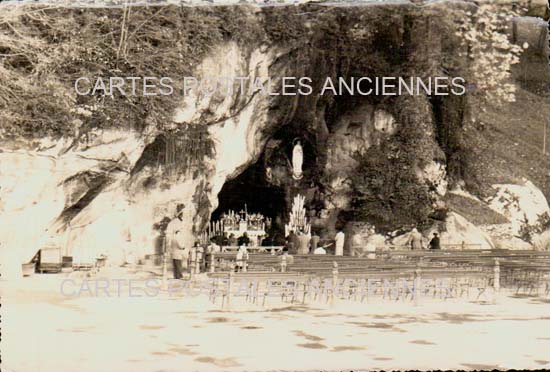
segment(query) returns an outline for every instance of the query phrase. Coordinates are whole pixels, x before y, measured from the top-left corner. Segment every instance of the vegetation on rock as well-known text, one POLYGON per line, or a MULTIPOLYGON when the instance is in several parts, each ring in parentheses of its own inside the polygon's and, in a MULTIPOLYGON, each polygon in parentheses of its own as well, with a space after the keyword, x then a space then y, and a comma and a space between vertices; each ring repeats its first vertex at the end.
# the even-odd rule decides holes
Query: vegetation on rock
POLYGON ((540 234, 546 231, 550 230, 550 213, 545 213, 540 215, 539 215, 537 220, 535 224, 529 224, 526 217, 524 222, 521 227, 519 233, 520 238, 525 241, 531 243, 533 242, 533 238, 536 234, 540 234))
MULTIPOLYGON (((0 139, 18 142, 50 136, 85 141, 87 132, 99 128, 128 128, 138 131, 151 130, 155 134, 132 173, 152 164, 160 165, 172 175, 191 171, 192 176, 205 175, 204 160, 214 156, 214 144, 208 133, 209 122, 173 124, 172 118, 182 96, 105 95, 78 96, 73 87, 78 77, 141 76, 168 76, 175 78, 193 75, 198 64, 216 47, 232 40, 245 52, 263 46, 284 51, 273 63, 269 70, 314 78, 376 76, 412 77, 464 76, 470 88, 465 96, 372 97, 282 97, 272 100, 269 113, 277 128, 286 127, 292 135, 308 137, 306 142, 314 144, 316 161, 307 172, 324 183, 325 143, 340 115, 363 103, 382 106, 394 115, 398 124, 398 133, 357 156, 358 167, 348 178, 356 195, 352 203, 354 215, 385 230, 427 222, 434 210, 434 187, 419 176, 426 165, 435 160, 445 165, 451 184, 464 181, 469 190, 481 195, 491 182, 529 176, 550 196, 548 157, 539 155, 537 125, 550 115, 550 109, 543 98, 522 91, 512 79, 511 66, 519 61, 523 46, 513 45, 505 35, 511 16, 521 14, 522 9, 493 2, 478 4, 458 2, 454 5, 417 7, 411 4, 391 4, 363 7, 329 7, 312 4, 289 7, 218 6, 212 7, 144 6, 84 9, 33 6, 4 8, 0 22, 0 139), (526 123, 525 132, 517 127, 526 123)), ((210 208, 204 204, 208 187, 204 183, 195 195, 202 214, 210 208)))

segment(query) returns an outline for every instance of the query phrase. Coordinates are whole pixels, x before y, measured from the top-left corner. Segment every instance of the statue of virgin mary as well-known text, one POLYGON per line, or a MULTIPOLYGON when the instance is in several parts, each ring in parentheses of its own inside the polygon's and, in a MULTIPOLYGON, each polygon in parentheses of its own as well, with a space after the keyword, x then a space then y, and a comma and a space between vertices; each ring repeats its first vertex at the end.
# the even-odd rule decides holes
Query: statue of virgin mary
POLYGON ((292 160, 292 166, 293 178, 297 180, 301 179, 303 175, 302 173, 303 157, 303 149, 299 140, 298 140, 295 145, 293 149, 292 160))

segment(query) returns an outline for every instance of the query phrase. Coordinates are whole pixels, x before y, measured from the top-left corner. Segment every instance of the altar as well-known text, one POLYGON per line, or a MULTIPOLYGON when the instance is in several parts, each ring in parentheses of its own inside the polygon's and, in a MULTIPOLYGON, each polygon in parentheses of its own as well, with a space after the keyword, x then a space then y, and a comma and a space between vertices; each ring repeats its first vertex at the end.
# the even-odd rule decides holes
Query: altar
POLYGON ((249 213, 245 204, 245 209, 237 213, 237 212, 230 210, 227 212, 222 214, 219 221, 211 222, 208 229, 207 235, 209 239, 215 236, 225 235, 227 237, 233 237, 235 240, 242 236, 246 233, 251 241, 249 245, 252 247, 261 245, 261 241, 266 235, 266 231, 271 227, 271 219, 262 215, 259 213, 249 213))
POLYGON ((246 221, 242 221, 236 226, 230 226, 224 227, 223 232, 227 233, 228 237, 232 234, 237 237, 243 236, 246 231, 249 238, 257 238, 265 235, 266 233, 264 227, 258 228, 250 224, 246 221))

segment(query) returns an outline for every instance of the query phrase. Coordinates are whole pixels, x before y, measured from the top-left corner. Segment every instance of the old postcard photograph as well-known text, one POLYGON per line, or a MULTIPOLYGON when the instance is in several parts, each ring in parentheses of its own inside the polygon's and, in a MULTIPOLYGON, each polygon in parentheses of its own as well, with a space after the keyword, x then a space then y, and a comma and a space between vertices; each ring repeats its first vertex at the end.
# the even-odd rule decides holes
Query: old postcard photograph
POLYGON ((3 0, 0 9, 0 369, 7 372, 141 372, 296 371, 313 372, 550 369, 550 8, 547 0, 3 0))

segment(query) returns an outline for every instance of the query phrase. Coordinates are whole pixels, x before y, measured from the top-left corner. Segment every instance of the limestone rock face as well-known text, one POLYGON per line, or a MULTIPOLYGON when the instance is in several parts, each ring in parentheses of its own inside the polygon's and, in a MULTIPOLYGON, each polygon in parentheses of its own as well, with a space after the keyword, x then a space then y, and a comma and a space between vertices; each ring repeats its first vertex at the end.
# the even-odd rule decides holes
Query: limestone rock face
MULTIPOLYGON (((204 195, 210 207, 205 214, 205 219, 218 206, 217 196, 226 181, 236 176, 250 164, 257 160, 268 139, 265 134, 275 123, 268 122, 268 112, 270 108, 269 96, 257 93, 251 97, 237 95, 226 95, 221 91, 213 95, 203 95, 192 91, 182 103, 181 109, 176 115, 175 121, 191 123, 203 121, 206 114, 209 119, 209 132, 216 144, 214 158, 209 160, 209 170, 204 177, 190 181, 192 186, 187 185, 181 189, 195 191, 202 181, 204 188, 204 195)), ((259 79, 265 82, 270 76, 269 67, 280 54, 277 50, 261 48, 248 53, 238 48, 235 44, 230 43, 216 50, 198 67, 198 78, 212 76, 246 76, 252 81, 259 79)), ((206 222, 203 218, 197 218, 198 211, 192 195, 187 192, 180 200, 193 209, 192 213, 195 217, 186 236, 190 238, 187 244, 193 244, 193 226, 197 229, 200 224, 206 222)), ((281 71, 279 76, 284 76, 285 72, 281 71)), ((171 195, 178 195, 171 190, 171 195)))
MULTIPOLYGON (((108 238, 109 231, 123 229, 128 217, 117 219, 118 224, 109 225, 109 215, 129 206, 120 185, 129 172, 128 167, 138 159, 143 149, 144 143, 137 134, 114 130, 95 133, 97 136, 93 143, 72 145, 67 141, 58 141, 56 145, 43 151, 36 151, 20 149, 11 150, 7 149, 0 153, 0 197, 1 201, 0 212, 2 219, 0 226, 0 235, 3 239, 1 250, 3 267, 2 274, 8 277, 19 272, 21 263, 29 261, 41 246, 53 240, 65 252, 87 248, 73 243, 72 239, 87 239, 88 232, 92 237, 108 238), (67 214, 80 212, 79 218, 72 221, 72 228, 61 222, 64 210, 67 214), (82 178, 84 174, 95 175, 97 181, 86 186, 85 181, 78 185, 77 178, 82 178), (99 214, 92 212, 86 199, 93 199, 97 195, 101 196, 95 202, 95 208, 100 210, 99 214), (96 225, 99 217, 104 225, 100 233, 92 231, 96 225), (73 230, 72 238, 68 232, 73 230), (58 234, 66 230, 67 234, 58 234)), ((116 245, 116 241, 106 240, 106 245, 94 240, 94 249, 105 249, 111 251, 116 245)))
MULTIPOLYGON (((448 215, 442 226, 438 231, 440 235, 442 249, 490 249, 494 248, 494 244, 489 236, 480 229, 471 223, 462 216, 451 211, 448 215), (463 241, 464 243, 464 247, 462 247, 463 241)), ((426 232, 429 240, 432 236, 435 229, 432 229, 426 232)))
POLYGON ((338 175, 344 174, 353 170, 356 164, 354 156, 357 152, 362 153, 373 145, 379 143, 383 137, 394 135, 397 125, 392 115, 381 109, 376 109, 371 105, 362 105, 349 112, 342 115, 339 119, 328 141, 327 158, 327 170, 338 175))
MULTIPOLYGON (((3 240, 1 249, 3 266, 12 268, 13 276, 19 276, 21 263, 26 262, 48 241, 62 248, 63 254, 73 256, 74 262, 91 262, 100 254, 106 254, 112 264, 122 263, 129 252, 138 257, 154 252, 155 231, 152 226, 166 216, 173 217, 177 203, 185 203, 184 217, 187 229, 187 244, 191 245, 195 239, 194 228, 204 222, 196 199, 202 199, 202 203, 208 205, 207 216, 217 206, 217 195, 225 182, 257 158, 267 138, 261 132, 269 126, 266 122, 269 103, 265 95, 257 95, 246 101, 239 95, 230 95, 223 99, 215 95, 203 95, 190 92, 175 115, 175 122, 192 123, 207 119, 212 123, 208 129, 216 144, 215 157, 207 163, 208 170, 203 177, 194 178, 190 175, 185 175, 153 188, 146 188, 136 181, 148 175, 148 168, 134 176, 131 171, 142 154, 145 147, 155 136, 154 131, 145 135, 124 131, 100 131, 89 134, 86 142, 74 145, 62 140, 54 142, 45 139, 40 147, 46 151, 17 150, 0 152, 1 181, 0 186, 2 223, 0 229, 3 240)), ((266 78, 271 59, 277 56, 272 51, 267 54, 256 50, 246 54, 232 43, 218 49, 198 67, 197 80, 204 76, 244 76, 266 78)), ((9 276, 8 270, 3 270, 3 275, 9 276)))
POLYGON ((513 234, 518 234, 522 225, 526 223, 532 226, 537 224, 540 215, 550 212, 547 200, 542 192, 530 181, 525 181, 524 185, 505 184, 493 185, 496 194, 487 200, 490 208, 502 214, 510 220, 510 229, 513 234))
POLYGON ((364 105, 351 112, 346 113, 340 118, 335 126, 334 133, 330 138, 328 144, 327 155, 328 159, 327 164, 327 169, 337 174, 344 174, 353 168, 355 164, 353 157, 355 152, 362 152, 369 148, 373 143, 374 137, 373 107, 369 105, 364 105))
POLYGON ((501 237, 491 237, 495 245, 495 248, 499 249, 522 250, 528 250, 533 249, 533 246, 529 243, 517 237, 513 236, 508 236, 503 238, 501 237))

